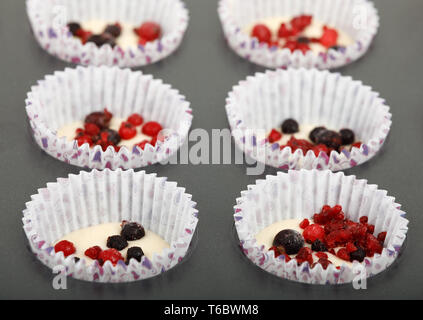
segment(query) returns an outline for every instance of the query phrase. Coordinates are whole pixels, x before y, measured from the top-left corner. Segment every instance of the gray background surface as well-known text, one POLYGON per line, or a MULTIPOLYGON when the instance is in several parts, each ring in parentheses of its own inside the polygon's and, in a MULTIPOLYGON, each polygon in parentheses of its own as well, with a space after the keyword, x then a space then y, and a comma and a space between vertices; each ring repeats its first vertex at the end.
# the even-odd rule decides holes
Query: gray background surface
MULTIPOLYGON (((197 243, 190 258, 176 268, 157 278, 129 284, 108 285, 89 283, 68 279, 68 290, 56 291, 52 288, 53 274, 28 251, 26 238, 22 230, 21 215, 26 203, 37 190, 58 177, 64 177, 71 173, 78 173, 80 169, 58 161, 43 153, 33 141, 29 132, 24 105, 24 99, 31 86, 46 75, 69 66, 41 50, 30 32, 23 0, 1 0, 0 5, 0 143, 1 156, 0 179, 0 298, 49 299, 275 299, 423 298, 423 282, 421 269, 423 246, 422 185, 423 129, 422 52, 423 0, 375 0, 381 16, 381 27, 370 52, 361 60, 339 71, 371 86, 387 100, 393 114, 393 126, 388 141, 379 155, 365 165, 346 171, 388 190, 390 195, 394 196, 408 214, 410 225, 406 247, 397 264, 380 275, 368 281, 368 290, 355 291, 351 285, 337 286, 311 286, 278 279, 262 271, 250 263, 238 250, 233 229, 233 207, 236 197, 259 177, 247 176, 243 165, 176 165, 147 167, 146 172, 156 172, 184 186, 198 204, 200 215, 197 243)), ((216 10, 217 0, 186 0, 192 19, 181 49, 164 61, 142 69, 179 89, 192 104, 194 115, 193 128, 228 128, 224 105, 225 99, 232 86, 247 76, 263 69, 241 59, 225 45, 216 10)), ((268 168, 265 174, 275 174, 275 170, 268 168)))

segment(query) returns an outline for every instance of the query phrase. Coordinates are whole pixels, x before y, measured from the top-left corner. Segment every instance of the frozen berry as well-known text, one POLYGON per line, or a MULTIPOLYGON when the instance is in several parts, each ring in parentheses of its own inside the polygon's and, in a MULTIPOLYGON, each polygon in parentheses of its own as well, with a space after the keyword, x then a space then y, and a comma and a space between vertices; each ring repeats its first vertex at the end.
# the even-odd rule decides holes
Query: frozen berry
POLYGON ((377 238, 382 244, 385 240, 387 235, 387 232, 380 232, 377 237, 377 238))
POLYGON ((340 248, 342 249, 339 249, 336 255, 341 259, 346 261, 350 261, 350 255, 346 249, 344 248, 340 248))
POLYGON ((143 141, 135 145, 137 146, 142 150, 144 150, 146 145, 151 142, 147 140, 143 140, 143 141))
POLYGON ((362 143, 361 142, 357 142, 353 144, 352 143, 352 147, 354 147, 360 149, 362 145, 362 143))
POLYGON ((324 241, 325 234, 325 230, 319 225, 317 224, 313 224, 309 226, 303 231, 303 236, 306 242, 307 241, 309 243, 313 243, 314 241, 318 239, 322 241, 324 241))
POLYGON ((297 46, 296 49, 301 51, 304 55, 305 54, 309 51, 311 50, 311 49, 307 43, 301 43, 297 42, 297 46))
POLYGON ((122 29, 122 28, 119 23, 115 23, 117 24, 113 24, 107 25, 104 31, 104 33, 107 33, 111 35, 115 38, 119 37, 121 35, 122 29))
POLYGON ((82 29, 77 30, 75 36, 76 36, 80 39, 83 44, 85 44, 92 35, 92 32, 87 30, 85 30, 81 28, 82 29))
POLYGON ((118 250, 111 248, 113 249, 108 249, 100 252, 100 253, 98 256, 98 260, 101 266, 102 265, 107 261, 109 261, 114 265, 116 265, 117 264, 119 260, 124 260, 123 256, 122 256, 118 250))
POLYGON ((288 119, 284 121, 281 128, 282 128, 282 132, 286 134, 293 134, 298 132, 299 131, 299 127, 298 122, 293 119, 288 119))
POLYGON ((129 263, 131 259, 135 259, 136 261, 141 262, 142 256, 144 256, 144 254, 143 250, 139 247, 132 247, 127 250, 126 264, 130 264, 129 263))
POLYGON ((116 250, 120 251, 127 247, 128 245, 128 243, 125 238, 119 235, 116 235, 108 237, 107 242, 107 247, 110 248, 116 249, 116 250))
POLYGON ((317 137, 321 132, 326 130, 326 128, 322 126, 321 127, 317 127, 312 130, 309 135, 309 139, 313 142, 316 143, 317 139, 317 137))
POLYGON ((280 246, 284 248, 285 252, 285 253, 289 255, 298 253, 300 249, 304 246, 304 240, 300 233, 294 230, 288 229, 287 229, 280 231, 274 238, 273 242, 273 246, 279 247, 280 246))
POLYGON ((328 259, 328 255, 326 253, 322 252, 318 251, 320 252, 316 252, 315 254, 319 259, 324 258, 324 259, 328 259))
POLYGON ((266 25, 262 24, 258 24, 256 25, 255 25, 251 33, 251 36, 257 38, 260 43, 265 42, 265 43, 269 43, 270 42, 272 37, 272 33, 271 31, 266 25))
POLYGON ((268 139, 270 143, 272 143, 276 142, 281 139, 282 135, 280 132, 274 129, 272 129, 271 133, 269 135, 268 139))
POLYGON ((158 39, 160 38, 162 33, 160 25, 154 22, 145 22, 138 28, 134 30, 140 38, 144 39, 147 42, 153 41, 158 39))
POLYGON ((99 128, 103 129, 108 127, 110 124, 110 119, 111 121, 113 115, 105 109, 103 112, 95 112, 91 113, 87 116, 86 117, 84 122, 87 123, 92 123, 96 124, 99 128))
POLYGON ((350 260, 351 262, 355 260, 362 262, 366 256, 366 252, 360 247, 358 247, 356 251, 350 252, 350 260))
POLYGON ((84 145, 85 144, 90 144, 88 145, 92 146, 93 142, 91 137, 87 135, 83 135, 76 138, 76 140, 79 147, 80 145, 80 147, 84 145))
POLYGON ((315 263, 312 264, 311 268, 313 268, 318 264, 320 264, 324 270, 326 270, 332 262, 326 258, 319 258, 319 260, 315 263))
POLYGON ((313 251, 320 252, 324 252, 328 251, 327 247, 326 246, 321 240, 317 239, 316 240, 312 242, 312 244, 311 248, 313 251))
POLYGON ((314 146, 312 149, 316 157, 318 157, 319 156, 321 152, 327 154, 329 153, 329 149, 326 145, 322 144, 321 144, 314 146))
POLYGON ((148 136, 153 137, 157 136, 162 129, 163 129, 161 125, 159 123, 152 121, 145 123, 143 127, 142 128, 142 133, 148 136))
POLYGON ((94 136, 98 135, 100 133, 100 129, 96 124, 92 123, 85 123, 84 126, 85 132, 87 135, 94 136))
POLYGON ((275 256, 276 258, 282 255, 285 257, 285 262, 288 262, 292 259, 285 253, 285 249, 283 247, 279 246, 279 247, 274 246, 270 248, 269 251, 271 250, 274 251, 275 256))
POLYGON ((128 241, 131 241, 138 240, 145 236, 145 231, 142 225, 139 224, 134 222, 128 222, 124 221, 121 226, 122 226, 121 235, 124 238, 128 241))
POLYGON ((121 142, 121 138, 118 132, 112 129, 104 129, 103 131, 102 129, 101 135, 103 135, 103 139, 106 138, 108 142, 109 142, 113 145, 117 145, 116 146, 121 142))
POLYGON ((81 25, 79 23, 73 22, 71 22, 67 24, 67 26, 70 32, 75 36, 76 36, 78 31, 81 29, 81 25))
POLYGON ((368 223, 368 217, 367 216, 363 216, 359 218, 360 223, 364 224, 368 223))
POLYGON ((301 229, 305 229, 308 225, 309 226, 310 223, 308 219, 304 219, 299 225, 301 229))
POLYGON ((313 257, 311 249, 306 247, 302 247, 299 251, 295 258, 297 261, 298 265, 300 265, 305 262, 308 262, 311 266, 313 263, 313 257))
POLYGON ((291 19, 291 24, 292 28, 298 32, 301 32, 305 30, 312 22, 312 16, 308 15, 300 15, 291 19))
POLYGON ((335 29, 329 28, 326 26, 324 26, 323 29, 323 34, 320 39, 320 44, 327 48, 329 48, 335 46, 337 43, 338 37, 338 33, 335 29))
POLYGON ((285 23, 282 23, 278 31, 278 37, 281 38, 287 38, 293 35, 292 32, 285 23))
POLYGON ((298 37, 297 40, 298 44, 299 43, 309 44, 311 42, 310 38, 306 37, 298 37))
POLYGON ((61 240, 63 241, 58 242, 54 247, 55 252, 63 252, 65 258, 75 253, 76 251, 76 249, 73 243, 69 241, 65 240, 61 240))
POLYGON ((353 143, 354 143, 355 139, 355 135, 353 131, 349 129, 341 129, 340 132, 341 137, 342 141, 342 145, 349 145, 353 143))
POLYGON ((135 137, 137 133, 135 127, 129 122, 123 122, 120 127, 119 132, 120 137, 124 140, 129 140, 135 137))
POLYGON ((297 50, 297 42, 294 40, 287 40, 284 45, 283 48, 287 48, 288 49, 292 52, 295 52, 293 51, 297 50))
POLYGON ((350 253, 358 250, 357 249, 357 248, 353 243, 349 242, 348 244, 347 242, 346 249, 349 253, 350 253))
POLYGON ((96 34, 92 35, 88 38, 87 42, 91 42, 95 44, 98 47, 102 47, 103 45, 110 44, 113 48, 116 44, 114 37, 109 34, 105 33, 101 34, 96 34))
POLYGON ((293 135, 289 141, 288 140, 287 146, 291 147, 292 152, 294 152, 299 149, 302 150, 304 155, 310 150, 313 148, 313 144, 308 141, 304 139, 296 139, 293 135))
POLYGON ((96 260, 97 259, 99 255, 102 250, 99 246, 95 246, 87 249, 84 254, 88 257, 94 260, 96 260))
POLYGON ((332 148, 336 150, 338 150, 342 144, 342 139, 339 133, 329 130, 326 130, 322 131, 317 135, 316 144, 323 144, 327 146, 328 148, 332 148))
POLYGON ((135 126, 139 126, 142 125, 144 121, 142 116, 138 114, 135 113, 128 117, 127 121, 131 123, 131 124, 135 126))

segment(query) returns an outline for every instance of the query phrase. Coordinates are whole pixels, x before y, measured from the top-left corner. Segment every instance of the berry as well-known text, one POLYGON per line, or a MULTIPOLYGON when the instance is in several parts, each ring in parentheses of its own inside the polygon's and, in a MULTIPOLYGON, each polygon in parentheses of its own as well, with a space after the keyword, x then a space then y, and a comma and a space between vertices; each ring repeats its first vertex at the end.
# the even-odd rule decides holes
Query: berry
POLYGON ((309 44, 311 42, 310 38, 306 37, 302 36, 304 37, 298 37, 297 39, 297 43, 302 44, 309 44))
POLYGON ((309 150, 310 150, 313 148, 313 144, 306 140, 302 139, 296 139, 293 135, 289 141, 288 140, 287 146, 291 147, 292 151, 293 152, 294 152, 298 149, 302 150, 305 155, 309 150))
POLYGON ((303 51, 302 52, 303 54, 307 54, 305 53, 311 50, 311 49, 307 43, 298 43, 297 41, 297 50, 303 51))
POLYGON ((323 144, 327 146, 328 148, 332 148, 336 150, 338 150, 342 144, 342 140, 341 136, 337 132, 329 130, 325 130, 320 132, 317 136, 316 143, 319 144, 323 144))
POLYGON ((297 50, 297 42, 294 40, 287 40, 283 47, 283 48, 287 48, 288 49, 292 52, 295 52, 293 51, 297 50))
POLYGON ((100 133, 100 129, 96 124, 92 123, 85 123, 84 125, 85 133, 90 136, 94 136, 99 134, 100 133))
POLYGON ((319 260, 315 263, 312 264, 311 268, 313 268, 318 264, 322 265, 322 267, 325 271, 327 269, 330 264, 331 264, 333 263, 326 258, 319 258, 319 260))
POLYGON ((301 229, 305 229, 308 225, 309 226, 310 223, 308 219, 304 219, 300 224, 301 225, 299 225, 301 229))
POLYGON ((291 24, 292 28, 298 32, 301 32, 305 30, 312 22, 312 16, 308 15, 302 15, 300 16, 295 17, 291 20, 291 24))
POLYGON ((119 260, 124 260, 123 256, 120 253, 120 252, 115 249, 111 248, 113 249, 108 249, 100 252, 98 256, 98 260, 101 266, 102 265, 107 261, 109 261, 114 265, 116 265, 117 264, 119 260))
POLYGON ((328 259, 328 255, 326 253, 322 252, 316 252, 315 255, 320 259, 328 259))
POLYGON ((349 253, 354 252, 358 250, 356 246, 353 243, 349 242, 348 244, 347 242, 346 249, 349 253))
POLYGON ((122 29, 122 28, 119 23, 114 23, 116 24, 107 25, 104 31, 104 33, 108 33, 109 34, 115 38, 119 37, 121 35, 122 29))
POLYGON ((319 156, 321 152, 328 154, 329 152, 329 150, 327 146, 323 144, 319 144, 319 145, 314 146, 312 149, 316 157, 318 157, 319 156))
POLYGON ((147 140, 145 140, 135 145, 137 146, 143 150, 145 149, 145 146, 150 142, 147 140))
POLYGON ((353 144, 352 143, 352 147, 354 147, 360 149, 362 145, 362 143, 361 142, 357 142, 353 144))
POLYGON ((67 24, 67 26, 69 30, 72 34, 72 35, 76 36, 78 31, 81 30, 81 25, 79 23, 73 22, 71 22, 67 24))
POLYGON ((121 138, 118 132, 112 129, 103 129, 101 133, 101 138, 106 140, 106 141, 111 143, 113 145, 117 145, 121 142, 121 138))
POLYGON ((382 243, 384 242, 386 238, 387 232, 380 232, 377 237, 378 241, 382 243))
POLYGON ((304 262, 308 262, 311 266, 313 263, 313 258, 311 249, 306 247, 302 247, 299 251, 295 258, 296 258, 298 265, 300 265, 304 262))
POLYGON ((360 247, 358 247, 356 251, 350 252, 350 261, 353 262, 355 260, 362 262, 366 256, 366 252, 360 247))
POLYGON ((85 30, 81 28, 82 29, 77 30, 75 34, 78 38, 80 38, 82 43, 85 44, 92 35, 92 32, 85 30))
POLYGON ((120 137, 124 140, 129 140, 135 137, 137 133, 135 127, 129 122, 123 122, 120 127, 119 132, 120 137))
POLYGON ((95 112, 91 113, 87 116, 86 117, 84 122, 87 123, 92 123, 97 125, 100 129, 104 129, 108 127, 109 127, 111 118, 114 116, 106 110, 105 108, 103 112, 95 112))
POLYGON ((121 232, 121 236, 128 241, 138 240, 144 237, 145 235, 145 231, 142 225, 138 224, 139 223, 123 221, 121 225, 122 229, 121 232))
POLYGON ((75 253, 76 251, 76 249, 73 243, 69 241, 65 240, 61 240, 63 241, 58 242, 54 247, 55 252, 63 252, 65 258, 75 253))
POLYGON ((299 127, 298 122, 293 119, 288 119, 284 121, 281 128, 282 128, 282 132, 286 134, 293 134, 299 132, 299 127))
POLYGON ((162 127, 159 123, 152 121, 144 124, 144 125, 142 128, 142 133, 148 136, 154 137, 157 136, 162 129, 162 127))
POLYGON ((107 247, 110 248, 116 249, 116 250, 120 251, 127 247, 128 245, 128 243, 125 238, 119 235, 116 235, 108 237, 107 242, 107 247))
POLYGON ((324 252, 328 251, 327 247, 326 246, 321 240, 317 239, 316 240, 312 242, 312 244, 311 248, 313 251, 320 252, 324 252))
POLYGON ((95 44, 97 47, 101 47, 104 45, 108 44, 112 46, 113 47, 116 45, 114 37, 109 34, 105 33, 101 34, 95 34, 90 36, 87 40, 87 42, 91 42, 95 44))
POLYGON ((368 217, 367 216, 363 216, 359 218, 360 223, 365 224, 368 222, 368 217))
POLYGON ((355 139, 355 135, 353 131, 349 129, 341 129, 340 132, 341 137, 342 141, 342 145, 349 145, 353 143, 354 143, 355 139))
POLYGON ((350 255, 347 250, 348 249, 342 248, 340 249, 339 249, 336 255, 341 259, 346 261, 350 261, 350 255))
POLYGON ((289 262, 291 259, 285 252, 283 247, 279 246, 278 247, 274 246, 270 248, 269 251, 271 250, 274 251, 275 257, 276 258, 282 255, 285 256, 285 262, 289 262))
POLYGON ((85 144, 90 144, 88 145, 92 146, 93 142, 90 136, 84 135, 77 137, 76 140, 78 144, 78 146, 83 146, 85 144))
POLYGON ((300 233, 294 230, 288 229, 287 229, 280 231, 274 238, 273 242, 273 246, 279 247, 279 246, 283 248, 285 253, 289 255, 298 253, 300 249, 304 246, 304 240, 300 233))
POLYGON ((305 229, 303 232, 303 236, 306 242, 307 241, 309 243, 313 243, 314 241, 318 239, 319 240, 324 241, 325 234, 325 230, 319 225, 317 224, 313 224, 309 226, 305 228, 305 229))
POLYGON ((99 246, 95 246, 87 249, 84 254, 88 257, 94 260, 96 260, 97 259, 99 255, 102 250, 99 246))
POLYGON ((273 143, 281 139, 282 135, 280 132, 274 129, 272 129, 271 133, 269 135, 268 139, 270 143, 273 143))
POLYGON ((282 23, 278 31, 278 37, 281 38, 287 38, 293 35, 291 30, 289 29, 285 23, 282 23))
POLYGON ((148 41, 145 39, 140 37, 138 43, 140 45, 145 46, 146 45, 148 41))
POLYGON ((154 22, 145 22, 138 28, 134 30, 137 35, 141 38, 147 42, 154 41, 160 38, 162 33, 160 25, 154 22))
POLYGON ((326 26, 324 26, 323 29, 323 34, 320 39, 320 44, 327 48, 329 48, 334 46, 337 44, 338 36, 338 32, 334 29, 329 28, 326 26))
POLYGON ((316 143, 317 139, 317 137, 321 132, 326 130, 326 128, 321 126, 322 127, 317 127, 312 130, 309 135, 309 139, 313 142, 316 143))
POLYGON ((272 33, 271 31, 266 25, 262 24, 258 24, 256 25, 255 25, 251 33, 251 36, 257 38, 260 43, 265 42, 265 43, 269 43, 270 42, 272 37, 272 33))
POLYGON ((127 121, 133 125, 136 126, 141 126, 144 121, 143 117, 140 115, 135 113, 128 117, 127 121))
POLYGON ((144 254, 143 250, 139 247, 132 247, 127 250, 126 264, 129 264, 130 260, 133 259, 138 260, 136 261, 141 262, 142 256, 144 256, 144 254))

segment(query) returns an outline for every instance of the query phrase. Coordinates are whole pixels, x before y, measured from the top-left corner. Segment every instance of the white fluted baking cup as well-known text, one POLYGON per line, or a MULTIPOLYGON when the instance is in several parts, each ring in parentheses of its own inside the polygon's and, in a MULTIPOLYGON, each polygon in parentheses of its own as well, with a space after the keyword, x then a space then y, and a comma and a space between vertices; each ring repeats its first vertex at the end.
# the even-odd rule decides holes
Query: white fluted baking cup
POLYGON ((229 122, 236 145, 248 155, 260 162, 283 170, 294 169, 329 169, 334 171, 347 169, 359 165, 372 158, 380 149, 384 143, 390 130, 392 116, 384 100, 368 86, 347 76, 342 76, 338 73, 301 68, 284 70, 269 71, 251 76, 241 82, 230 92, 226 102, 226 109, 229 122), (329 156, 325 153, 321 153, 318 157, 310 150, 305 156, 301 150, 297 150, 293 153, 290 147, 281 150, 278 143, 268 143, 266 135, 274 128, 279 128, 282 122, 289 118, 294 118, 301 124, 314 124, 318 126, 325 126, 334 130, 345 128, 352 129, 356 134, 356 138, 363 143, 360 148, 354 147, 349 151, 345 149, 340 152, 333 151, 329 156))
POLYGON ((373 3, 368 0, 345 0, 341 1, 335 0, 220 0, 218 10, 225 37, 230 47, 240 56, 252 62, 269 68, 292 67, 296 68, 300 67, 309 68, 327 69, 340 67, 348 64, 362 57, 368 50, 377 32, 379 25, 379 17, 373 3), (311 14, 315 19, 340 29, 349 34, 355 42, 338 51, 331 49, 326 53, 317 54, 310 51, 305 54, 298 50, 293 53, 288 49, 269 48, 266 44, 260 44, 257 39, 245 33, 242 29, 260 20, 276 17, 293 17, 302 14, 311 14))
POLYGON ((241 192, 241 197, 237 199, 234 216, 236 228, 242 249, 246 256, 255 264, 266 271, 279 277, 300 282, 314 284, 340 284, 352 282, 357 276, 370 277, 381 272, 391 265, 398 256, 403 243, 406 237, 408 221, 393 197, 387 196, 387 192, 379 189, 376 185, 367 184, 367 180, 360 180, 353 176, 345 176, 342 172, 336 173, 327 170, 323 171, 315 170, 292 170, 287 173, 278 172, 277 176, 267 176, 265 180, 257 180, 256 184, 248 186, 248 190, 241 192), (362 263, 354 261, 351 267, 344 263, 338 271, 332 264, 325 271, 320 264, 313 268, 306 262, 298 266, 294 258, 287 263, 282 256, 275 258, 274 252, 257 243, 255 235, 268 226, 276 222, 288 219, 311 219, 314 213, 320 212, 321 208, 327 204, 333 206, 337 204, 341 205, 347 218, 353 221, 359 221, 360 216, 368 216, 370 224, 375 225, 375 235, 386 230, 387 235, 382 253, 371 258, 367 257, 362 263))
POLYGON ((35 36, 41 47, 51 54, 65 61, 82 65, 132 67, 144 66, 162 60, 174 52, 180 45, 188 25, 189 15, 184 3, 180 0, 107 0, 27 0, 27 12, 35 36), (162 38, 142 46, 135 43, 133 47, 124 49, 118 46, 113 48, 109 45, 105 45, 99 48, 93 43, 84 44, 70 33, 66 25, 67 21, 82 21, 97 19, 113 22, 118 21, 139 25, 146 21, 154 21, 161 25, 163 32, 162 38))
POLYGON ((112 171, 107 169, 103 171, 80 172, 80 174, 58 179, 56 183, 49 183, 46 188, 39 189, 37 194, 32 196, 32 201, 27 203, 23 218, 23 226, 32 250, 40 261, 51 268, 58 266, 65 267, 66 275, 83 280, 101 282, 128 282, 150 278, 171 269, 183 259, 187 252, 198 221, 198 212, 195 208, 196 203, 191 200, 192 196, 186 193, 184 188, 180 187, 174 182, 168 182, 166 178, 160 178, 153 174, 147 174, 143 171, 138 172, 118 170, 112 171), (83 258, 76 263, 72 255, 64 259, 63 252, 54 252, 53 243, 70 232, 104 223, 120 222, 124 220, 140 223, 147 229, 157 234, 170 244, 170 247, 154 255, 151 260, 144 255, 140 263, 132 259, 128 266, 121 260, 115 267, 108 260, 102 267, 97 263, 89 263, 83 258))
POLYGON ((35 140, 46 153, 62 161, 76 166, 100 169, 108 168, 112 169, 121 168, 125 169, 142 167, 163 161, 169 158, 185 141, 192 123, 192 111, 190 105, 180 93, 169 85, 142 72, 103 66, 104 67, 78 67, 74 69, 68 68, 48 76, 33 87, 26 101, 26 109, 35 140), (158 141, 154 147, 149 144, 143 150, 136 146, 131 150, 123 146, 118 153, 111 146, 104 152, 99 145, 92 148, 87 144, 79 146, 76 141, 70 141, 65 137, 57 137, 57 130, 64 125, 82 120, 90 113, 108 108, 116 117, 125 118, 134 113, 140 113, 146 121, 157 121, 171 133, 164 142, 158 141))

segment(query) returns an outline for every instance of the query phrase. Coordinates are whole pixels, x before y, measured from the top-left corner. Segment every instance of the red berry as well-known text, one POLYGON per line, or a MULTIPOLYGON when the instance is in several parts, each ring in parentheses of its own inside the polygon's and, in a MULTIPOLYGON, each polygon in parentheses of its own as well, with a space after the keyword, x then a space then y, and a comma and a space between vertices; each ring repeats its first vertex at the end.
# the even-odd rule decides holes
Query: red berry
POLYGON ((143 150, 144 150, 147 143, 149 143, 149 141, 147 140, 145 140, 141 142, 136 145, 137 146, 141 148, 143 150))
POLYGON ((301 265, 302 263, 307 261, 311 266, 313 264, 313 260, 312 251, 311 249, 307 247, 302 247, 296 256, 295 258, 297 261, 298 265, 301 265))
POLYGON ((287 48, 292 52, 294 52, 297 48, 297 42, 294 40, 287 40, 284 46, 283 47, 283 48, 287 48))
POLYGON ((373 225, 369 225, 371 224, 367 225, 367 232, 371 234, 375 233, 374 232, 375 226, 373 225))
POLYGON ((305 54, 309 51, 311 50, 311 49, 308 44, 304 43, 297 43, 296 49, 301 51, 304 55, 305 54))
POLYGON ((272 34, 271 30, 265 25, 263 24, 259 24, 255 25, 251 33, 251 36, 256 38, 260 41, 258 42, 264 42, 269 43, 271 42, 272 34))
POLYGON ((96 124, 92 123, 86 123, 84 124, 85 132, 86 134, 91 136, 95 136, 99 134, 100 133, 100 129, 96 124))
POLYGON ((108 250, 101 251, 98 256, 98 259, 101 265, 103 265, 106 261, 110 261, 113 265, 116 265, 117 264, 119 260, 124 260, 123 256, 122 256, 118 250, 114 249, 106 249, 108 250))
POLYGON ((319 144, 319 145, 314 146, 312 149, 314 153, 316 156, 317 157, 319 156, 321 152, 328 154, 328 152, 329 150, 327 146, 323 144, 319 144))
POLYGON ((314 268, 317 264, 321 264, 323 269, 326 270, 330 264, 331 264, 333 263, 326 258, 321 258, 316 262, 318 263, 313 263, 312 267, 310 268, 314 268))
POLYGON ((292 150, 292 152, 294 152, 299 149, 302 150, 304 155, 310 150, 313 148, 313 144, 306 140, 302 139, 296 139, 293 135, 290 140, 289 140, 287 144, 292 150))
POLYGON ((299 224, 300 228, 304 229, 309 226, 310 223, 308 219, 304 219, 300 224, 300 226, 299 224))
POLYGON ((99 246, 93 246, 95 247, 88 248, 85 252, 84 254, 88 257, 94 260, 96 260, 97 259, 99 255, 102 250, 99 246))
POLYGON ((272 129, 271 133, 269 135, 268 139, 270 143, 273 143, 279 140, 282 136, 282 134, 278 131, 274 129, 272 129))
POLYGON ((368 217, 367 216, 363 216, 359 218, 360 223, 365 224, 368 222, 368 217))
POLYGON ((135 137, 137 133, 136 130, 132 124, 128 122, 123 122, 119 130, 119 134, 121 138, 125 140, 129 140, 135 137))
POLYGON ((335 46, 337 44, 338 36, 338 32, 334 29, 329 28, 326 26, 324 26, 323 29, 323 34, 321 38, 320 39, 320 44, 328 48, 335 46))
POLYGON ((70 255, 74 254, 76 251, 76 249, 73 243, 69 241, 65 240, 61 240, 63 241, 58 242, 54 247, 55 252, 63 252, 64 256, 64 257, 68 257, 70 255))
POLYGON ((85 44, 91 36, 92 34, 92 32, 85 30, 81 28, 82 29, 77 30, 75 34, 76 36, 80 38, 83 44, 85 44))
POLYGON ((281 38, 287 38, 291 36, 292 36, 292 32, 287 26, 285 23, 282 23, 278 31, 278 37, 281 38))
POLYGON ((313 224, 308 226, 307 226, 303 232, 303 236, 305 240, 309 243, 313 243, 316 240, 324 241, 325 234, 325 230, 319 225, 317 224, 313 224))
POLYGON ((352 143, 352 147, 354 147, 360 149, 362 145, 362 143, 361 142, 357 142, 353 144, 352 143))
POLYGON ((132 115, 128 117, 127 121, 133 125, 136 126, 143 125, 141 124, 145 121, 144 120, 142 116, 138 114, 132 114, 132 115))
POLYGON ((328 259, 328 255, 326 253, 322 252, 316 252, 315 255, 320 259, 328 259))
POLYGON ((357 248, 353 243, 349 242, 348 244, 347 242, 346 249, 348 252, 349 253, 357 251, 357 248))
POLYGON ((298 32, 302 32, 306 28, 312 23, 312 16, 308 15, 302 15, 300 16, 295 17, 291 20, 291 24, 292 28, 298 32))
POLYGON ((160 25, 154 22, 145 22, 138 28, 134 30, 140 38, 144 39, 146 42, 150 42, 156 40, 160 38, 162 33, 160 25))
POLYGON ((339 249, 336 255, 341 259, 346 261, 350 261, 350 256, 347 250, 348 249, 342 248, 340 249, 339 249))
POLYGON ((144 125, 142 128, 142 133, 148 136, 154 137, 157 136, 162 129, 162 127, 159 123, 152 121, 144 124, 144 125))
POLYGON ((148 41, 147 40, 143 38, 139 38, 138 44, 144 46, 146 45, 148 41))
POLYGON ((387 232, 382 232, 378 234, 377 239, 381 242, 383 243, 384 242, 386 238, 387 232))
POLYGON ((87 143, 91 146, 93 145, 93 142, 90 136, 84 135, 76 138, 78 145, 79 146, 81 146, 87 143))

